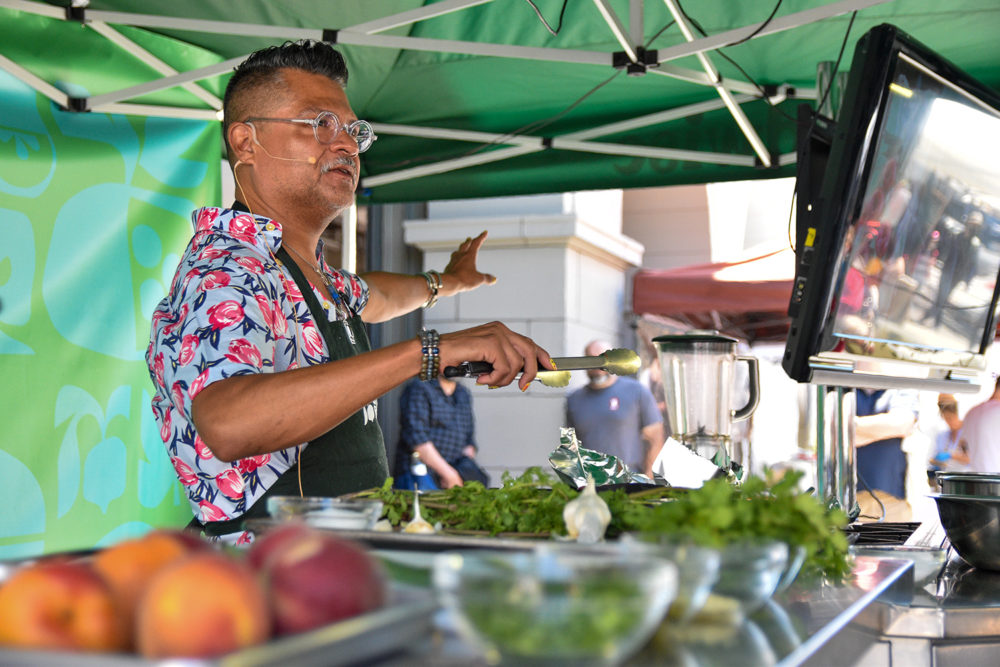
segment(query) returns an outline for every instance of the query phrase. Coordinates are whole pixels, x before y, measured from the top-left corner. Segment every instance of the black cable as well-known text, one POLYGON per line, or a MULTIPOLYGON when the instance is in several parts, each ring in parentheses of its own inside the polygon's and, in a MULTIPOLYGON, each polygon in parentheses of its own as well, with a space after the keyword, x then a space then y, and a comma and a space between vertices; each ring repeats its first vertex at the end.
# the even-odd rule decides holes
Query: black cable
MULTIPOLYGON (((866 483, 862 475, 858 474, 858 480, 867 492, 869 493, 879 506, 882 514, 881 517, 877 518, 877 522, 880 523, 884 522, 887 513, 884 505, 872 489, 866 483)), ((876 519, 876 517, 868 515, 862 515, 866 518, 876 519)))
MULTIPOLYGON (((822 97, 816 105, 817 110, 823 106, 832 89, 836 73, 838 69, 847 44, 851 30, 857 14, 857 10, 851 13, 851 18, 839 51, 837 59, 835 62, 827 88, 822 97)), ((815 126, 815 116, 812 125, 815 126)))
POLYGON ((500 136, 490 144, 501 143, 505 138, 526 132, 536 131, 543 128, 560 119, 578 106, 590 96, 619 76, 625 70, 618 70, 611 76, 595 86, 590 90, 561 111, 547 118, 533 122, 500 136))
POLYGON ((665 31, 675 23, 675 21, 671 20, 658 31, 645 43, 644 48, 648 49, 652 42, 657 38, 665 31))
MULTIPOLYGON (((456 159, 475 154, 504 142, 507 138, 527 132, 536 131, 549 125, 567 114, 578 106, 590 96, 619 76, 625 70, 617 70, 614 74, 598 84, 558 113, 543 119, 537 120, 498 136, 491 141, 477 145, 471 149, 448 157, 434 157, 433 161, 456 159)), ((430 159, 421 160, 417 158, 386 164, 377 165, 382 168, 395 168, 417 163, 427 163, 430 159)))
MULTIPOLYGON (((796 119, 771 102, 763 87, 732 58, 720 49, 725 47, 720 47, 714 51, 731 64, 759 91, 761 98, 772 110, 776 111, 787 120, 796 122, 796 119)), ((727 47, 747 41, 768 25, 775 15, 783 0, 779 0, 769 17, 759 26, 755 32, 742 40, 726 45, 727 47)), ((678 0, 677 6, 681 13, 703 37, 708 35, 699 23, 688 14, 678 0)))
MULTIPOLYGON (((839 68, 857 13, 855 10, 852 15, 844 35, 837 58, 828 85, 814 111, 806 137, 807 142, 814 130, 816 123, 816 119, 819 113, 818 109, 822 107, 830 93, 834 82, 836 73, 839 68)), ((792 221, 792 215, 797 199, 797 195, 793 193, 792 203, 790 207, 788 226, 788 235, 793 251, 795 249, 791 231, 792 221)), ((798 121, 796 118, 796 124, 798 127, 798 121)))
POLYGON ((569 0, 564 0, 559 15, 557 27, 554 30, 546 20, 537 6, 532 0, 525 0, 534 10, 538 17, 547 30, 555 37, 560 32, 563 21, 563 17, 569 0))
POLYGON ((795 239, 793 239, 792 232, 792 227, 793 215, 796 207, 797 197, 797 193, 794 186, 789 210, 787 226, 787 232, 789 247, 794 253, 796 250, 795 239))
POLYGON ((778 0, 778 1, 771 13, 761 25, 749 35, 744 38, 726 45, 726 47, 734 46, 748 41, 760 33, 773 19, 784 0, 778 0))
POLYGON ((762 100, 770 106, 770 108, 782 115, 785 119, 794 122, 798 120, 771 102, 762 86, 752 77, 733 59, 722 51, 717 50, 716 53, 732 64, 753 86, 757 88, 761 95, 762 100))

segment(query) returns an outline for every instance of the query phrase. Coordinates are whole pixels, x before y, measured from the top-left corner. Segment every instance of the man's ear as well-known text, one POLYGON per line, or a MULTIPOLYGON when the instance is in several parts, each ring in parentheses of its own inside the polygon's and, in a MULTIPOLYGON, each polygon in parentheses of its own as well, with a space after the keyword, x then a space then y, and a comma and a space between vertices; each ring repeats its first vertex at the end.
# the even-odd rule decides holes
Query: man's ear
POLYGON ((235 155, 238 161, 244 164, 253 163, 254 159, 254 145, 252 139, 253 128, 249 125, 244 123, 233 123, 228 129, 228 138, 229 144, 235 155))

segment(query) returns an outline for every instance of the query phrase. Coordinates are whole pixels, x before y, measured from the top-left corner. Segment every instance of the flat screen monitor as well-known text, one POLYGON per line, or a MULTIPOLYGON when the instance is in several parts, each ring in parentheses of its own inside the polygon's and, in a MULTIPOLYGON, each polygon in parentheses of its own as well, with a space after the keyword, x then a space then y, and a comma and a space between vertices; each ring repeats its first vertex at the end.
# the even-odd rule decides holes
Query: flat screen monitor
POLYGON ((1000 266, 1000 96, 892 25, 881 25, 866 33, 858 42, 837 120, 813 118, 799 142, 796 274, 789 310, 791 325, 783 361, 784 370, 796 381, 832 385, 876 387, 906 386, 975 391, 987 351, 995 336, 1000 266))

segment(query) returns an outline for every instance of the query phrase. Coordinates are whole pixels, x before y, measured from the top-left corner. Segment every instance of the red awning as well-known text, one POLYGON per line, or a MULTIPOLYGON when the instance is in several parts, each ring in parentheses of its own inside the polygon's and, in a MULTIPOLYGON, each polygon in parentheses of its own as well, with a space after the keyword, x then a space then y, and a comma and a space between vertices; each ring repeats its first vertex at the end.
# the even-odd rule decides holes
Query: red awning
POLYGON ((634 275, 632 296, 633 312, 639 315, 652 314, 667 316, 715 312, 734 314, 756 312, 784 313, 787 309, 793 282, 795 259, 793 250, 785 249, 735 263, 708 263, 667 270, 641 270, 634 275))

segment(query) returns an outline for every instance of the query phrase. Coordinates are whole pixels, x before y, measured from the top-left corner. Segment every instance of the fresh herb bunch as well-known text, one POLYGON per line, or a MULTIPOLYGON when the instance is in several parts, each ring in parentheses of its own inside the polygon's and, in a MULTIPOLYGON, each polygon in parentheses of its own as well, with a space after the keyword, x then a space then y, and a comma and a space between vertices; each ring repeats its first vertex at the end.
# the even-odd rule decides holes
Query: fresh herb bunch
MULTIPOLYGON (((451 533, 469 532, 473 533, 534 535, 545 536, 552 534, 565 535, 562 513, 564 505, 579 493, 536 467, 531 467, 518 477, 504 472, 501 487, 488 489, 478 482, 467 482, 464 486, 441 490, 421 492, 420 501, 422 516, 433 525, 439 523, 451 533)), ((392 479, 387 479, 381 489, 361 493, 357 497, 372 497, 384 501, 383 515, 392 525, 397 526, 412 519, 413 491, 392 489, 392 479)))
POLYGON ((633 531, 675 534, 704 546, 719 547, 733 541, 749 538, 774 538, 805 549, 806 555, 802 571, 808 575, 822 574, 835 579, 848 574, 847 541, 841 529, 847 522, 846 514, 837 509, 829 509, 812 494, 796 490, 802 472, 792 472, 770 487, 764 479, 750 475, 741 486, 735 486, 722 479, 709 480, 701 488, 689 491, 676 501, 654 505, 630 504, 625 507, 624 525, 633 531))
MULTIPOLYGON (((760 477, 750 476, 739 487, 721 478, 707 481, 700 489, 675 489, 659 487, 630 494, 620 488, 598 493, 608 505, 613 518, 605 536, 612 539, 626 532, 645 532, 674 534, 705 546, 718 547, 743 538, 775 538, 807 550, 803 572, 838 578, 848 573, 847 540, 840 528, 847 524, 847 518, 840 510, 827 508, 813 495, 796 491, 802 473, 793 471, 771 487, 760 477)), ((517 478, 504 472, 501 488, 486 488, 476 481, 446 490, 422 491, 420 503, 424 519, 452 534, 473 533, 479 534, 540 537, 567 534, 562 514, 565 504, 580 493, 535 466, 517 478)), ((376 498, 384 503, 383 517, 396 527, 412 519, 413 491, 393 489, 391 478, 379 489, 362 492, 354 496, 376 498)))

